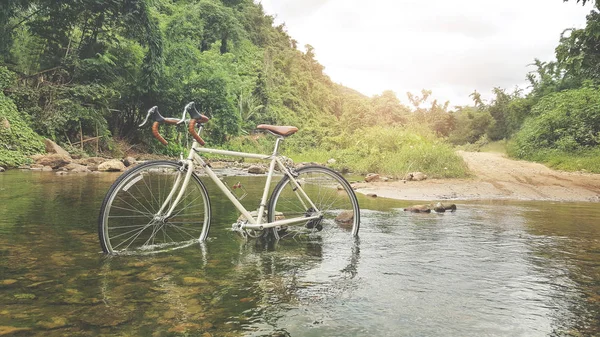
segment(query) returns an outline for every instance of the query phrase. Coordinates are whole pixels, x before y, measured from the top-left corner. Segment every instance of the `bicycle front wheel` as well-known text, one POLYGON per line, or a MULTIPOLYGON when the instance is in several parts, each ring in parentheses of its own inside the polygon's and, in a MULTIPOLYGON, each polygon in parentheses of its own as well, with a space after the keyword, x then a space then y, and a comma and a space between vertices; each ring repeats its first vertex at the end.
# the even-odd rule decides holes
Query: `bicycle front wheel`
POLYGON ((277 184, 270 198, 268 210, 269 222, 293 218, 319 216, 319 218, 302 222, 296 225, 291 225, 278 230, 279 237, 294 236, 304 233, 311 235, 316 234, 325 237, 337 236, 350 238, 358 235, 360 223, 360 208, 355 194, 349 183, 338 173, 328 168, 319 166, 306 166, 296 171, 297 175, 295 179, 302 189, 298 189, 292 180, 287 175, 277 184))
POLYGON ((179 202, 173 206, 185 180, 187 169, 179 163, 168 161, 151 161, 135 167, 119 177, 113 184, 105 197, 100 211, 98 227, 100 242, 104 253, 133 253, 154 252, 180 248, 206 239, 210 224, 210 200, 205 186, 193 172, 179 202))

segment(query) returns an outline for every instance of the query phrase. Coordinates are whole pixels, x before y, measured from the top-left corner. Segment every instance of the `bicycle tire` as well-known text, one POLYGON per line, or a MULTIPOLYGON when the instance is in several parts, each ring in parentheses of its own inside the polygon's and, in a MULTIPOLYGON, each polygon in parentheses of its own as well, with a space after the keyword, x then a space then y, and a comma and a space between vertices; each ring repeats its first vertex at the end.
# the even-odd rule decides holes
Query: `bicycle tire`
MULTIPOLYGON (((338 173, 328 168, 314 165, 306 166, 295 171, 297 175, 296 180, 301 184, 302 188, 322 213, 321 219, 312 220, 280 229, 277 232, 280 237, 295 235, 303 233, 311 235, 319 233, 323 236, 330 236, 338 234, 344 234, 341 236, 357 237, 360 225, 360 207, 356 196, 350 184, 338 173)), ((301 202, 289 177, 285 175, 274 189, 271 195, 268 206, 268 218, 270 223, 280 219, 292 218, 302 216, 313 216, 314 210, 305 202, 301 202)))
MULTIPOLYGON (((98 231, 100 243, 104 253, 111 254, 156 252, 180 248, 206 239, 210 227, 211 211, 210 200, 205 186, 195 173, 192 174, 183 196, 168 218, 157 214, 169 194, 179 174, 182 180, 187 170, 181 163, 161 160, 147 162, 131 169, 122 175, 112 184, 103 201, 98 220, 98 231)), ((171 203, 176 199, 177 193, 171 197, 171 203)))

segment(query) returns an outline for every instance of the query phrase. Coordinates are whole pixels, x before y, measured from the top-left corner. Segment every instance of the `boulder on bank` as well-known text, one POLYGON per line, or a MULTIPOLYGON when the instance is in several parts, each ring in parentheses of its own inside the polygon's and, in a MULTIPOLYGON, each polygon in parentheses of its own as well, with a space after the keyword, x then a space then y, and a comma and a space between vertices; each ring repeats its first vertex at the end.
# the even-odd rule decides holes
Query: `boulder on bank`
POLYGON ((98 165, 97 168, 98 171, 112 172, 117 171, 124 171, 125 169, 125 165, 120 160, 112 159, 114 160, 109 160, 98 165))
POLYGON ((408 181, 421 181, 427 179, 427 175, 421 172, 411 172, 413 173, 409 173, 405 176, 405 180, 408 181))
POLYGON ((5 172, 5 168, 0 166, 0 172, 5 172))
POLYGON ((267 170, 263 167, 258 165, 253 165, 248 168, 248 173, 253 174, 264 174, 266 171, 267 170))
POLYGON ((375 173, 370 173, 365 177, 365 181, 368 182, 372 182, 379 181, 380 177, 380 175, 375 173))
POLYGON ((84 158, 76 160, 75 163, 87 166, 98 165, 106 161, 107 161, 107 159, 100 157, 87 157, 89 158, 84 158))
POLYGON ((44 140, 46 152, 52 154, 57 154, 65 156, 70 158, 71 157, 69 153, 50 139, 46 139, 44 140))
POLYGON ((34 159, 36 164, 44 166, 48 166, 54 169, 64 166, 68 164, 72 161, 71 157, 67 154, 67 155, 55 153, 52 154, 31 156, 33 160, 34 159))
POLYGON ((71 163, 60 169, 65 169, 68 171, 79 173, 80 172, 88 172, 90 171, 87 166, 75 163, 71 163))
POLYGON ((135 158, 129 156, 123 159, 123 164, 127 167, 129 167, 135 165, 137 162, 135 158))

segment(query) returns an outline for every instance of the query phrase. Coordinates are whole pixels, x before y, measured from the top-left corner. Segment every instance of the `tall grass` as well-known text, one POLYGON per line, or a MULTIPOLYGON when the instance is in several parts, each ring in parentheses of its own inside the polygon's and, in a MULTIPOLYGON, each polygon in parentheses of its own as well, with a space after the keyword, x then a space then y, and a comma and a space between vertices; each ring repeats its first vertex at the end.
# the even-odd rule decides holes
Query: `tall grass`
POLYGON ((372 172, 400 177, 410 172, 420 171, 434 178, 451 178, 468 176, 468 170, 463 160, 456 154, 451 146, 435 136, 431 131, 417 125, 406 127, 372 127, 354 135, 347 135, 337 138, 337 147, 328 151, 318 148, 303 149, 299 154, 289 153, 290 157, 295 161, 316 161, 325 162, 330 158, 335 159, 335 163, 330 165, 339 170, 366 173, 372 172))
MULTIPOLYGON (((600 173, 600 148, 587 148, 569 152, 557 149, 541 149, 524 158, 524 159, 539 162, 555 169, 567 171, 580 171, 592 173, 600 173)), ((515 149, 509 145, 509 154, 514 155, 515 149)))
MULTIPOLYGON (((283 143, 282 154, 289 157, 295 162, 313 162, 325 165, 331 159, 335 159, 335 163, 327 164, 338 171, 347 171, 364 174, 373 172, 398 177, 403 177, 410 172, 420 171, 432 178, 450 178, 465 177, 469 175, 466 165, 460 156, 456 155, 453 148, 426 128, 419 125, 413 125, 405 127, 373 127, 350 134, 343 134, 327 137, 320 141, 317 146, 305 146, 309 142, 299 139, 283 143)), ((270 154, 273 149, 275 137, 266 135, 254 135, 234 138, 224 145, 225 149, 243 152, 270 154)), ((301 132, 291 137, 303 137, 301 132)), ((217 159, 223 156, 212 156, 217 159)), ((311 143, 315 138, 310 138, 311 143)))

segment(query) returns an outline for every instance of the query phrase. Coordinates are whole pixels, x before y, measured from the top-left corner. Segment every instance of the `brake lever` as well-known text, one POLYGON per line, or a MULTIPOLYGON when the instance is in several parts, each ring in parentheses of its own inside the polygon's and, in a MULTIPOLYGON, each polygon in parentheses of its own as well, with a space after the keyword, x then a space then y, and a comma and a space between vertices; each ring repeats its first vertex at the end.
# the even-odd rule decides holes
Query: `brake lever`
POLYGON ((157 111, 158 107, 157 106, 153 106, 153 107, 149 109, 146 116, 144 120, 138 127, 141 127, 146 124, 151 115, 156 111, 157 111))
POLYGON ((183 112, 182 117, 178 123, 177 123, 178 125, 184 123, 185 121, 186 114, 191 107, 194 107, 194 110, 196 110, 195 107, 195 102, 191 101, 193 102, 189 102, 184 108, 183 112))

